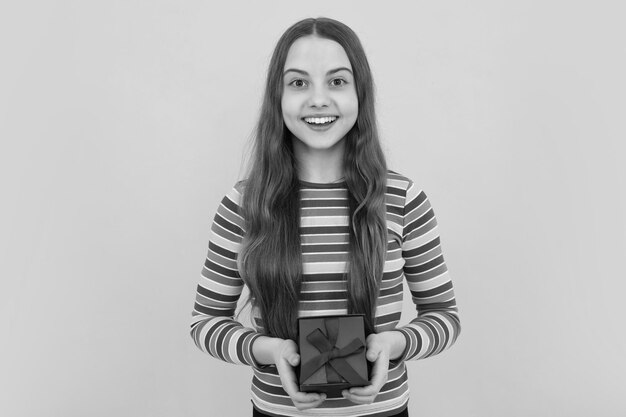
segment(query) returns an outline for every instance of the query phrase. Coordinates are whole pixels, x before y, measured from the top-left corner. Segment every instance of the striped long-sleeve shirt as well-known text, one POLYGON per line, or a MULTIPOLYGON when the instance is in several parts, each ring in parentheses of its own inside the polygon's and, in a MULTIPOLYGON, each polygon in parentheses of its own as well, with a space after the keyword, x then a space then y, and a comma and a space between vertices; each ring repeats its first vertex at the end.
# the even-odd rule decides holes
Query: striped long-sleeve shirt
MULTIPOLYGON (((259 366, 254 360, 251 347, 256 337, 260 336, 262 329, 247 328, 233 318, 244 284, 239 274, 236 261, 245 231, 244 220, 241 215, 242 184, 238 182, 223 199, 215 215, 211 229, 208 252, 197 289, 195 306, 192 313, 191 336, 200 350, 227 362, 251 365, 254 371, 251 391, 254 407, 266 413, 281 416, 353 416, 357 415, 386 416, 399 412, 406 406, 409 396, 405 360, 425 358, 437 354, 450 347, 459 335, 460 327, 453 287, 443 256, 436 219, 427 196, 410 179, 390 170, 387 177, 386 205, 387 209, 388 248, 376 311, 376 331, 398 330, 405 335, 407 345, 401 359, 391 362, 387 382, 371 405, 357 405, 343 398, 329 398, 317 409, 298 411, 282 388, 275 366, 259 366), (398 327, 401 314, 404 282, 408 286, 418 314, 406 325, 398 327)), ((315 184, 301 181, 301 246, 303 261, 303 271, 299 317, 347 314, 346 282, 349 216, 348 196, 345 182, 325 184, 315 184)), ((258 313, 253 311, 253 316, 258 320, 258 313)))

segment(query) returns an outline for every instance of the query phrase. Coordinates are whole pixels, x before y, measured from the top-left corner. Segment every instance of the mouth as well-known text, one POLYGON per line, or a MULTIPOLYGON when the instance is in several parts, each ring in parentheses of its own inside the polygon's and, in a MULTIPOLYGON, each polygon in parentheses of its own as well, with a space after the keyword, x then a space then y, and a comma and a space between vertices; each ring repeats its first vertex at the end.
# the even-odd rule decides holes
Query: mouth
POLYGON ((303 119, 307 124, 314 125, 326 125, 331 124, 339 118, 336 116, 326 116, 324 117, 304 117, 303 119))
POLYGON ((330 127, 338 118, 337 116, 326 116, 322 117, 305 117, 301 119, 311 128, 315 130, 324 130, 330 127))

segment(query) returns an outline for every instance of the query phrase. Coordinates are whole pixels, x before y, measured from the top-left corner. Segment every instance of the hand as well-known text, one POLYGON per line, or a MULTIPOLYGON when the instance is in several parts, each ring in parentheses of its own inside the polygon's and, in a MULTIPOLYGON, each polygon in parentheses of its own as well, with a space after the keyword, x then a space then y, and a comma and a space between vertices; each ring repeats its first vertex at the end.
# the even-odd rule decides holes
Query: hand
POLYGON ((383 332, 379 334, 370 334, 366 340, 366 359, 373 363, 370 385, 363 387, 355 387, 342 391, 342 395, 347 399, 358 404, 371 404, 374 400, 388 379, 388 374, 390 355, 395 351, 392 338, 391 332, 383 332))
POLYGON ((280 342, 279 348, 275 351, 274 362, 279 373, 280 379, 284 390, 289 395, 295 406, 299 410, 311 409, 317 407, 324 402, 326 398, 326 394, 321 393, 304 393, 299 391, 297 379, 293 368, 299 364, 300 360, 300 356, 297 350, 297 346, 294 341, 287 339, 280 342))

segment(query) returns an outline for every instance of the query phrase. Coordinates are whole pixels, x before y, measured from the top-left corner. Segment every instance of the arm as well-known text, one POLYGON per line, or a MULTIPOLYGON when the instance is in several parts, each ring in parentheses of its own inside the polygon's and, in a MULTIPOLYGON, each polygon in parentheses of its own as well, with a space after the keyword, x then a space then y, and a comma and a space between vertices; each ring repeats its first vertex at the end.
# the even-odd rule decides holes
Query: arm
POLYGON ((438 354, 450 347, 456 340, 461 330, 453 287, 442 252, 436 218, 427 196, 411 182, 407 190, 404 213, 404 223, 402 253, 405 261, 404 272, 413 301, 417 309, 417 317, 408 324, 398 329, 406 337, 406 347, 401 360, 420 359, 438 354))
POLYGON ((215 215, 211 229, 207 255, 197 288, 194 308, 192 312, 190 335, 200 350, 226 362, 258 366, 251 352, 253 343, 260 335, 254 329, 247 328, 233 319, 236 307, 244 285, 237 268, 237 259, 243 237, 243 220, 239 213, 240 192, 236 185, 228 195, 224 197, 215 215))
POLYGON ((291 398, 295 406, 301 410, 319 406, 327 398, 323 394, 299 392, 296 377, 292 367, 298 365, 300 359, 295 342, 266 336, 242 325, 233 318, 244 285, 237 268, 237 260, 244 234, 243 220, 240 215, 239 203, 241 199, 241 193, 237 186, 223 199, 216 213, 211 229, 208 252, 196 292, 196 301, 192 312, 191 335, 195 343, 200 350, 226 362, 251 365, 257 367, 264 365, 276 365, 284 389, 291 398))
POLYGON ((342 392, 343 397, 357 404, 371 404, 387 381, 390 361, 398 362, 410 359, 420 359, 439 353, 453 344, 460 331, 460 327, 452 284, 442 255, 436 220, 432 209, 426 195, 415 187, 411 181, 407 190, 403 214, 403 230, 402 253, 405 262, 404 273, 415 304, 417 308, 417 317, 407 325, 394 330, 371 334, 367 339, 367 360, 373 363, 370 385, 365 387, 351 388, 342 392))

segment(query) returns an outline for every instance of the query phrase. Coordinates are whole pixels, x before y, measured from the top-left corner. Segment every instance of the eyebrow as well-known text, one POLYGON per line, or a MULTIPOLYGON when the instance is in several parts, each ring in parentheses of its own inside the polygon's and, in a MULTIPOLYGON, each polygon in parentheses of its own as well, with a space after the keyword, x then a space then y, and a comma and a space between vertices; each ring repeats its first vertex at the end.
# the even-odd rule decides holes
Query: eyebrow
MULTIPOLYGON (((345 67, 340 67, 333 69, 329 70, 326 74, 327 76, 341 71, 347 71, 351 74, 353 73, 352 72, 349 68, 345 67)), ((295 72, 306 76, 310 75, 305 71, 300 69, 294 68, 290 68, 286 70, 285 70, 283 74, 284 75, 288 73, 289 72, 295 72)))

